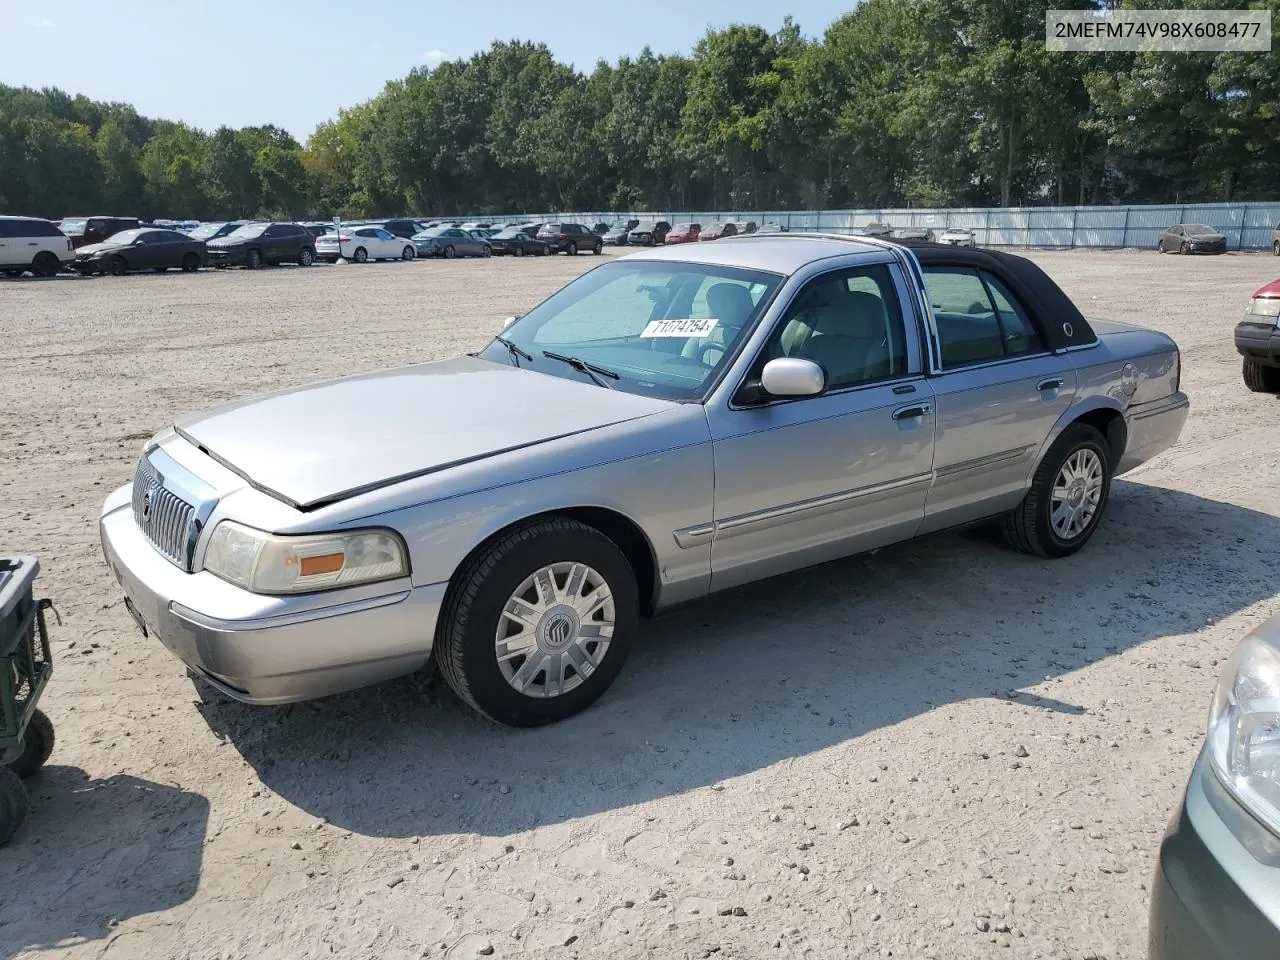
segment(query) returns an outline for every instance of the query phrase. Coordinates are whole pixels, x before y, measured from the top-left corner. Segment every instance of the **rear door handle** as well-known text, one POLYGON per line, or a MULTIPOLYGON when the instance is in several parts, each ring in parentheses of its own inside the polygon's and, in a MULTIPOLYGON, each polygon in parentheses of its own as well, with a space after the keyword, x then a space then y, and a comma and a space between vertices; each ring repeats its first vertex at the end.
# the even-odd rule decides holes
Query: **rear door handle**
POLYGON ((929 415, 932 411, 931 405, 927 404, 914 404, 899 408, 893 411, 892 418, 894 421, 911 418, 920 418, 929 415))
POLYGON ((1064 380, 1060 377, 1052 377, 1041 381, 1037 385, 1037 390, 1043 392, 1061 389, 1064 384, 1064 380))

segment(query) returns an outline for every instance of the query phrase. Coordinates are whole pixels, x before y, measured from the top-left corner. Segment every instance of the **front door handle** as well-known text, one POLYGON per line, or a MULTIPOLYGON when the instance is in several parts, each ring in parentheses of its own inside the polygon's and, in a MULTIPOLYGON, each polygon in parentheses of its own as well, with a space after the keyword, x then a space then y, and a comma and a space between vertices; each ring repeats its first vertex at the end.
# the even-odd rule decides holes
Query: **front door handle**
POLYGON ((1041 381, 1037 385, 1037 390, 1041 392, 1054 391, 1061 389, 1064 384, 1064 380, 1060 377, 1052 377, 1041 381))
POLYGON ((930 414, 932 411, 931 405, 927 404, 914 404, 902 407, 893 411, 892 415, 892 419, 896 421, 911 418, 921 418, 930 414))

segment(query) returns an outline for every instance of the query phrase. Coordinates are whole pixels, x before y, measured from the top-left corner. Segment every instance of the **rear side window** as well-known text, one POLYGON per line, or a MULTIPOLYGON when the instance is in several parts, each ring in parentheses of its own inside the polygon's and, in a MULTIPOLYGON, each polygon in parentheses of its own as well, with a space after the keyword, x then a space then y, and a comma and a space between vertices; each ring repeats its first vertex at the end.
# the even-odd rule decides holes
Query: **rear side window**
POLYGON ((19 237, 59 237, 64 236, 60 230, 49 221, 41 220, 12 220, 10 221, 0 221, 0 236, 19 237))
POLYGON ((939 335, 944 370, 1042 350, 1042 341, 1025 311, 1002 283, 992 275, 968 267, 926 266, 925 274, 939 335))
POLYGON ((17 226, 17 222, 3 219, 0 219, 0 239, 12 237, 17 235, 14 231, 17 226))

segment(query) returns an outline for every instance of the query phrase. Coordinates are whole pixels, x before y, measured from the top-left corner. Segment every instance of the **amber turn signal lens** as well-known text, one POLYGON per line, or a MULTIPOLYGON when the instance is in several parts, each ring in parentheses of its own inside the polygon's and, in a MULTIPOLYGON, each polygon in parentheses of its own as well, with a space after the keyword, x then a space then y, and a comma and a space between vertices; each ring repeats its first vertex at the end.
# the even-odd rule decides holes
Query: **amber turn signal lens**
POLYGON ((300 576, 308 576, 333 573, 340 571, 344 564, 345 556, 341 553, 323 555, 300 558, 300 576))

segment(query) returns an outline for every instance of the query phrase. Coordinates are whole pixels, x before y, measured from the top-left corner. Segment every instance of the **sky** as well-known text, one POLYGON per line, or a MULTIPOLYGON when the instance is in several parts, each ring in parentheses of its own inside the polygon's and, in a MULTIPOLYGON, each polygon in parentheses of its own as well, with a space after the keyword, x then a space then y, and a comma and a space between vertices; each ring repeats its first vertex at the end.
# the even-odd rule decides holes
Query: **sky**
POLYGON ((94 99, 130 103, 144 116, 181 121, 205 130, 271 123, 287 129, 303 143, 319 123, 336 117, 339 109, 366 101, 377 94, 387 81, 405 76, 414 67, 472 55, 498 40, 543 41, 558 59, 588 73, 600 57, 613 61, 649 46, 657 53, 688 52, 708 28, 750 22, 775 32, 789 12, 808 36, 820 36, 830 22, 854 7, 856 0, 605 0, 586 2, 413 0, 403 4, 341 3, 325 0, 289 4, 278 0, 223 0, 213 3, 179 3, 172 0, 128 0, 123 4, 81 3, 47 4, 0 0, 0 84, 57 88, 94 99))

